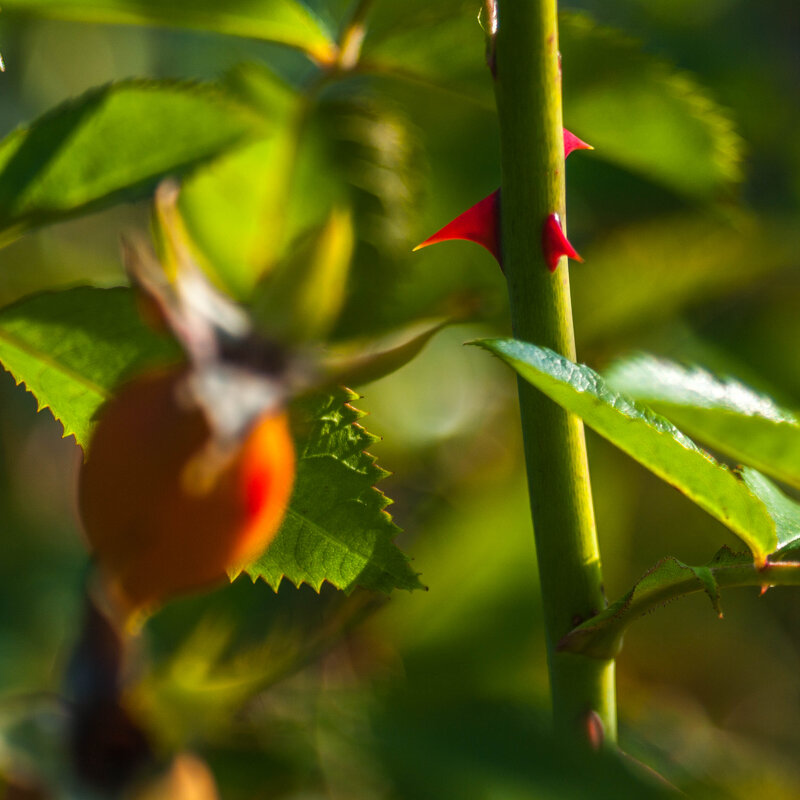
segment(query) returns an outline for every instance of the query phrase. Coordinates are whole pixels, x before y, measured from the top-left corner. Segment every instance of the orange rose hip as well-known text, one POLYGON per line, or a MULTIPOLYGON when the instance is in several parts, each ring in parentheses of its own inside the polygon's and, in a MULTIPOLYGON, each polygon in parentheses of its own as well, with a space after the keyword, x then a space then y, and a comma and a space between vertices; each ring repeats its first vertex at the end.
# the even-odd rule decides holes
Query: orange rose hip
POLYGON ((291 495, 296 459, 284 408, 274 409, 258 416, 237 441, 220 453, 215 447, 211 428, 201 408, 184 399, 187 367, 142 376, 127 384, 102 410, 80 475, 79 506, 86 533, 101 571, 108 581, 113 595, 132 611, 156 605, 175 595, 206 587, 223 579, 227 570, 242 565, 265 549, 278 530, 291 495))

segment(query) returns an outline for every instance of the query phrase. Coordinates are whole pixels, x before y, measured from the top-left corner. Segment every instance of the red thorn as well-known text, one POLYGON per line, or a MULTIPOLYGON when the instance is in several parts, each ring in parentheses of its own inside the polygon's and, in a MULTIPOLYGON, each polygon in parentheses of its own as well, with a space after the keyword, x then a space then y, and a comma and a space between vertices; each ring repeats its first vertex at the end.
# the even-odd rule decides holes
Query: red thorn
POLYGON ((542 246, 545 259, 550 271, 555 273, 560 257, 565 256, 583 263, 583 259, 575 250, 568 240, 563 232, 558 214, 551 214, 545 221, 542 233, 542 246))
MULTIPOLYGON (((450 240, 460 240, 471 241, 480 245, 493 255, 502 267, 500 248, 499 222, 500 206, 500 190, 497 190, 468 209, 430 237, 414 248, 415 251, 431 245, 450 240)), ((564 153, 565 159, 572 151, 580 149, 592 149, 594 148, 564 128, 564 153)), ((582 260, 562 235, 566 247, 558 255, 565 254, 578 260, 582 260)))
POLYGON ((468 209, 430 237, 414 248, 415 251, 433 244, 450 240, 465 240, 474 242, 482 246, 494 256, 497 261, 501 263, 499 240, 499 224, 500 192, 497 190, 468 209))
POLYGON ((605 737, 605 731, 603 722, 599 715, 595 710, 590 710, 584 718, 585 731, 588 742, 592 750, 599 751, 603 745, 605 737))
POLYGON ((575 150, 586 149, 593 151, 594 147, 585 142, 566 129, 563 129, 564 147, 564 157, 566 158, 575 150))
POLYGON ((766 593, 771 587, 771 585, 766 584, 761 586, 760 591, 760 595, 758 596, 764 596, 766 593))

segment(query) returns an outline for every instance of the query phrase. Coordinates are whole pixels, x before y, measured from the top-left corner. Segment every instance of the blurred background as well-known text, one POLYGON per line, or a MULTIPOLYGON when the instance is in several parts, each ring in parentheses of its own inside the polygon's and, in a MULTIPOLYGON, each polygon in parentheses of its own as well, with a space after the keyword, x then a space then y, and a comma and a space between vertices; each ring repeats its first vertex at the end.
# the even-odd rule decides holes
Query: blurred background
MULTIPOLYGON (((331 337, 368 336, 467 304, 478 311, 435 336, 418 358, 388 378, 358 388, 380 464, 394 473, 380 487, 393 499, 401 549, 410 554, 429 591, 381 598, 283 585, 278 593, 245 577, 211 595, 174 602, 148 623, 135 702, 164 751, 191 750, 209 766, 223 798, 496 798, 622 796, 610 772, 606 789, 567 767, 547 748, 548 693, 536 574, 512 376, 486 355, 461 343, 477 336, 508 333, 504 280, 489 254, 464 242, 410 253, 413 246, 499 185, 498 139, 476 3, 376 2, 363 57, 393 69, 364 69, 311 93, 313 69, 301 55, 263 43, 205 33, 0 16, 0 47, 8 70, 1 76, 0 134, 92 86, 131 76, 198 78, 239 86, 268 86, 311 99, 294 178, 287 183, 268 156, 248 177, 287 199, 273 257, 286 262, 309 226, 323 224, 332 205, 345 198, 352 212, 355 240, 344 306, 331 337)), ((601 371, 620 356, 642 349, 735 376, 793 408, 800 408, 800 67, 800 11, 793 0, 589 0, 561 3, 565 125, 597 149, 572 155, 567 168, 570 237, 586 263, 571 265, 579 359, 601 371)), ((621 746, 694 797, 800 797, 800 591, 746 589, 723 594, 723 622, 700 594, 672 603, 633 625, 618 662, 621 746)), ((41 778, 60 769, 52 745, 64 665, 78 628, 87 557, 73 506, 79 449, 5 372, 0 377, 0 769, 41 778)), ((663 555, 698 565, 735 539, 724 527, 591 432, 589 452, 608 597, 616 600, 663 555)), ((147 204, 131 204, 29 234, 0 252, 0 306, 39 290, 87 282, 107 286, 124 282, 117 245, 120 230, 148 226, 147 204)), ((234 257, 242 231, 218 230, 187 204, 187 226, 213 257, 234 257)), ((335 32, 348 4, 316 0, 314 10, 335 32)), ((223 201, 236 213, 237 192, 223 201)))

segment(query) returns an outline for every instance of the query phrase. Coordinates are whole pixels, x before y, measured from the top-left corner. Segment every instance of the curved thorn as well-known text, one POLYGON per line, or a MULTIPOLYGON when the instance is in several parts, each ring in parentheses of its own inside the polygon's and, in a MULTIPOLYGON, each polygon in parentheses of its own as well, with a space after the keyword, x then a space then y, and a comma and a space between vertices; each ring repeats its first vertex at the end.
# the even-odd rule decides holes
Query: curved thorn
MULTIPOLYGON (((494 192, 468 209, 414 248, 414 252, 431 245, 450 240, 465 240, 477 243, 491 253, 502 267, 499 226, 500 202, 500 189, 494 192)), ((564 153, 565 159, 574 150, 594 148, 564 128, 564 153)), ((582 260, 566 241, 568 249, 561 253, 582 260)))
POLYGON ((594 147, 583 141, 565 128, 563 129, 564 147, 564 157, 566 158, 575 150, 585 149, 590 150, 594 150, 594 147))
POLYGON ((436 243, 457 239, 475 242, 483 247, 493 255, 497 261, 501 263, 499 240, 499 224, 500 190, 496 190, 461 214, 430 237, 414 248, 415 251, 436 243))
POLYGON ((545 221, 542 232, 542 244, 545 260, 551 272, 555 272, 560 258, 566 256, 583 263, 583 259, 576 251, 566 237, 561 226, 559 215, 554 213, 548 216, 545 221))

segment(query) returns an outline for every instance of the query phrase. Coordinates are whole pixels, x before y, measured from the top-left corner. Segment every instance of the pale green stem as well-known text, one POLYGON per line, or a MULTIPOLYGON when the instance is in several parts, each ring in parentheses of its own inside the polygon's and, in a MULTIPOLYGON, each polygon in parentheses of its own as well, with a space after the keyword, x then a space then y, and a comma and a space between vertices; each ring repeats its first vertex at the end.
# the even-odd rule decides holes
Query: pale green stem
MULTIPOLYGON (((565 221, 563 136, 556 0, 496 0, 497 28, 494 50, 495 83, 502 151, 502 252, 509 293, 514 337, 546 347, 574 360, 575 350, 567 264, 563 257, 555 273, 549 273, 542 251, 542 227, 547 217, 556 212, 565 221)), ((521 378, 518 383, 525 454, 541 586, 555 730, 573 738, 585 734, 593 721, 601 721, 607 743, 616 740, 615 663, 557 651, 557 643, 573 627, 605 607, 582 421, 561 409, 521 378)))

